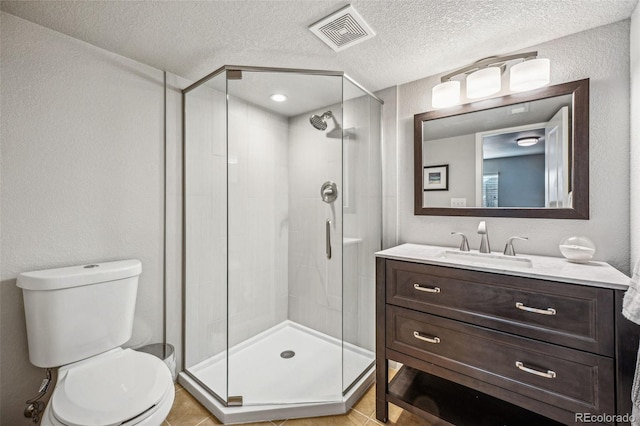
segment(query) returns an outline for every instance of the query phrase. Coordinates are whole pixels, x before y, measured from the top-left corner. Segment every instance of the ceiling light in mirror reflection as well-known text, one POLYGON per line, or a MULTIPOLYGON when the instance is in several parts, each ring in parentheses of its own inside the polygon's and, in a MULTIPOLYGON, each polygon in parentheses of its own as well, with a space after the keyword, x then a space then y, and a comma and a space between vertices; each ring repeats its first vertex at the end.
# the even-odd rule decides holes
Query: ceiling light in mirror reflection
POLYGON ((532 146, 538 143, 539 139, 538 137, 524 137, 516 139, 517 145, 523 147, 532 146))
POLYGON ((283 94, 281 94, 275 93, 277 94, 272 94, 270 97, 270 99, 276 102, 283 102, 287 100, 287 96, 283 94))

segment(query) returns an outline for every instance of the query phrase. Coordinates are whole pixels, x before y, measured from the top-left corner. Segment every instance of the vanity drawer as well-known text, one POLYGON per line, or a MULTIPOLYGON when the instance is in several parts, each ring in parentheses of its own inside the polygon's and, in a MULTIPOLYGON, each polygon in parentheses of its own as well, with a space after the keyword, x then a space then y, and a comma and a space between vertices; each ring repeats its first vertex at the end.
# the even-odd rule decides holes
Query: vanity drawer
POLYGON ((615 412, 614 389, 614 361, 609 358, 467 324, 436 316, 388 305, 386 310, 387 322, 386 342, 388 348, 529 397, 573 412, 610 413, 615 412))
POLYGON ((614 353, 613 318, 613 290, 528 278, 397 261, 386 260, 387 303, 476 324, 520 335, 612 357, 614 353))

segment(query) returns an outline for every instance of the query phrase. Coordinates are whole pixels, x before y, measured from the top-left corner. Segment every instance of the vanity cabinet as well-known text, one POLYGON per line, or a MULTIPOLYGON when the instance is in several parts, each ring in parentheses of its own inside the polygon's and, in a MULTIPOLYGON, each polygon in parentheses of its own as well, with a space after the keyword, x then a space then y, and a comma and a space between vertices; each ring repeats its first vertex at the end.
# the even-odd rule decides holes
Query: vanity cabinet
POLYGON ((616 414, 631 413, 630 390, 638 344, 638 328, 620 315, 623 290, 512 275, 505 271, 496 273, 389 258, 377 257, 377 419, 386 422, 390 402, 427 419, 436 425, 546 425, 582 423, 576 413, 600 417, 601 424, 616 424, 616 414), (404 365, 389 382, 388 360, 396 361, 404 365))

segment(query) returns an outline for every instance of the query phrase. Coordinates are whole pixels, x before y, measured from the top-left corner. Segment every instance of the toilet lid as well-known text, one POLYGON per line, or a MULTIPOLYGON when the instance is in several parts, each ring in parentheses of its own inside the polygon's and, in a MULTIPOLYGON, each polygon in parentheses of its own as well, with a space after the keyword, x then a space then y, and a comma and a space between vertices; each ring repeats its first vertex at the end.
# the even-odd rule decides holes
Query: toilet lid
POLYGON ((171 374, 165 363, 151 355, 129 349, 125 349, 82 362, 69 368, 67 374, 56 386, 52 400, 52 412, 59 421, 71 426, 105 426, 118 425, 138 416, 160 402, 172 382, 171 374))

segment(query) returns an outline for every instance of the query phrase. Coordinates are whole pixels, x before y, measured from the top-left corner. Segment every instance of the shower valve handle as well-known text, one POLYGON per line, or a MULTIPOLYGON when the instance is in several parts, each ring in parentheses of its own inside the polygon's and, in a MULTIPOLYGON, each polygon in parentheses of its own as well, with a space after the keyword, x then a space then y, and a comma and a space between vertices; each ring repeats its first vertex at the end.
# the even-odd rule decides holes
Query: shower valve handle
POLYGON ((327 259, 331 259, 332 255, 331 244, 331 223, 332 223, 330 219, 327 219, 326 222, 326 253, 327 259))
POLYGON ((336 200, 338 196, 338 191, 337 186, 334 182, 328 181, 322 184, 321 190, 321 194, 322 200, 326 203, 332 203, 336 200))

